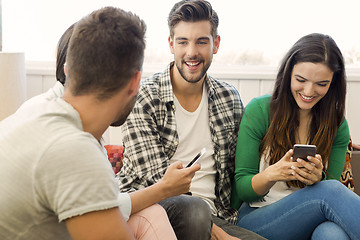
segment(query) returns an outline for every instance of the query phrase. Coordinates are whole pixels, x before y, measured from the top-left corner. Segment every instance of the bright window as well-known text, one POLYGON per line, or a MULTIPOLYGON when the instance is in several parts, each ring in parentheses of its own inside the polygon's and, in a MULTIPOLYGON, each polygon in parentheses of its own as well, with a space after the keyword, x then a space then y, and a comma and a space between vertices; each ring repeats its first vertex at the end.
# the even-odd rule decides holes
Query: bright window
MULTIPOLYGON (((293 43, 303 35, 314 32, 326 33, 333 37, 344 54, 348 66, 359 66, 360 56, 360 37, 358 12, 359 6, 358 0, 339 1, 335 0, 306 0, 300 1, 278 0, 271 1, 263 0, 242 1, 238 0, 210 0, 220 19, 219 32, 221 39, 220 49, 214 60, 217 65, 264 65, 277 66, 281 57, 293 43)), ((67 27, 85 15, 98 8, 109 5, 116 6, 136 13, 147 23, 148 29, 147 34, 146 63, 166 63, 173 58, 169 51, 167 40, 168 36, 167 19, 168 12, 176 1, 170 0, 63 0, 59 1, 51 0, 2 0, 3 6, 3 51, 25 51, 26 59, 32 61, 46 61, 55 59, 55 49, 58 40, 67 27)))

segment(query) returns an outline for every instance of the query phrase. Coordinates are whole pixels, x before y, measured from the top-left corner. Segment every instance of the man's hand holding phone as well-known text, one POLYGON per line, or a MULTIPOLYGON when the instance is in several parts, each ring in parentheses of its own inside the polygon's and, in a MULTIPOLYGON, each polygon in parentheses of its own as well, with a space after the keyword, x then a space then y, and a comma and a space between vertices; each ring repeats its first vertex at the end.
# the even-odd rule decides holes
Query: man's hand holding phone
POLYGON ((192 179, 194 176, 196 171, 200 170, 201 166, 198 164, 194 164, 202 157, 198 156, 191 166, 184 168, 182 162, 178 161, 170 165, 167 169, 163 177, 159 182, 163 187, 163 191, 167 197, 177 196, 181 194, 188 193, 190 189, 192 179))

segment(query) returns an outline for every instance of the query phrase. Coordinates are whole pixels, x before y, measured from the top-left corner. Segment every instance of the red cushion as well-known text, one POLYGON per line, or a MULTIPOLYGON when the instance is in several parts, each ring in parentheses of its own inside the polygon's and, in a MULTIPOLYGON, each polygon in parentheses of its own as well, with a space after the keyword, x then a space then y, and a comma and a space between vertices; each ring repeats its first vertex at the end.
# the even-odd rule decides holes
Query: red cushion
POLYGON ((105 145, 105 147, 107 151, 108 158, 111 164, 115 174, 120 171, 120 170, 123 165, 122 161, 123 157, 123 153, 124 149, 122 145, 105 145))

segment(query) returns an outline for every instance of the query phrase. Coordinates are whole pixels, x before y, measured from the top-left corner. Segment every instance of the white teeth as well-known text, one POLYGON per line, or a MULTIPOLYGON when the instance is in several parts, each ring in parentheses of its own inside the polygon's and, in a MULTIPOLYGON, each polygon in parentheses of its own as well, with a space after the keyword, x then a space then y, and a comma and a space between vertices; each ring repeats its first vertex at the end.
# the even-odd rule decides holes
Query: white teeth
POLYGON ((302 98, 304 98, 306 100, 310 100, 314 97, 307 97, 301 94, 302 98))
POLYGON ((186 64, 190 66, 194 66, 198 64, 199 63, 190 62, 186 62, 186 64))

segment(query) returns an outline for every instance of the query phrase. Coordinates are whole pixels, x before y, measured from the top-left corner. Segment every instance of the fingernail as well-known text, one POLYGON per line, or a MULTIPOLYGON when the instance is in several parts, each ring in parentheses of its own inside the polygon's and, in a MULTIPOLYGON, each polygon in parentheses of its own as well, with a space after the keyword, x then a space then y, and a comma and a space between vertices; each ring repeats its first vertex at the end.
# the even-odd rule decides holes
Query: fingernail
POLYGON ((297 168, 295 166, 291 166, 291 169, 295 170, 297 168))
POLYGON ((308 158, 306 159, 311 160, 311 157, 309 156, 306 157, 308 158))
POLYGON ((299 158, 297 160, 297 162, 301 163, 299 162, 303 161, 299 158))
POLYGON ((295 175, 295 172, 290 173, 293 175, 295 175))
POLYGON ((311 163, 312 166, 315 166, 315 163, 311 163))

